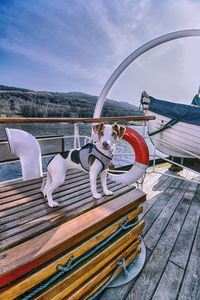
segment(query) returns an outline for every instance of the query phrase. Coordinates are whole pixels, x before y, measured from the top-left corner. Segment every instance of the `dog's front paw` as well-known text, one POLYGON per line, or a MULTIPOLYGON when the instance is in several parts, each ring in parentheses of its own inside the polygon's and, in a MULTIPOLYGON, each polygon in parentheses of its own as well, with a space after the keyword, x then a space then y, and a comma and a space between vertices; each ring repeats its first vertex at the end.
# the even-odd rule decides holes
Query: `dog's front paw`
POLYGON ((93 194, 93 196, 95 199, 99 199, 103 196, 99 193, 95 193, 97 194, 93 194))
POLYGON ((59 203, 55 201, 51 201, 53 202, 48 203, 49 207, 58 207, 59 205, 59 203))
POLYGON ((113 192, 108 190, 106 192, 105 190, 105 195, 109 196, 113 195, 113 192))

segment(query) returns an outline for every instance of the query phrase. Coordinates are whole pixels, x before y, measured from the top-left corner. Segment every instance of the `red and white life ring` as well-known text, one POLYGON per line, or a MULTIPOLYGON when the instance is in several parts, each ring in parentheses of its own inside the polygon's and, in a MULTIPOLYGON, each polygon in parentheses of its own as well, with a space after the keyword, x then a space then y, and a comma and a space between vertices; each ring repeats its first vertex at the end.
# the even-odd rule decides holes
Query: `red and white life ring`
POLYGON ((117 175, 116 175, 109 173, 108 178, 109 178, 114 181, 121 183, 127 184, 131 184, 135 182, 140 178, 141 178, 145 171, 148 166, 149 160, 149 153, 147 145, 145 141, 141 135, 134 130, 128 127, 126 127, 126 131, 123 137, 123 139, 129 143, 132 147, 135 153, 135 161, 133 165, 129 171, 123 174, 117 175))

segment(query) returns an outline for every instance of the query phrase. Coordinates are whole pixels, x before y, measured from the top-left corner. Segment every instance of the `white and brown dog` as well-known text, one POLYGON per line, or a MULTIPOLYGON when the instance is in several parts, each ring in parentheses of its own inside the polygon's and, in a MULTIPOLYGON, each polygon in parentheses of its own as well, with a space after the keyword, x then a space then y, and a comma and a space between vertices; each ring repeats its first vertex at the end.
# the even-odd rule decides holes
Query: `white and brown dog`
POLYGON ((96 143, 90 143, 86 145, 80 149, 75 149, 57 154, 49 163, 47 169, 47 178, 43 179, 41 190, 45 198, 46 195, 48 201, 48 205, 51 207, 59 206, 58 202, 53 201, 52 196, 53 191, 58 187, 64 183, 67 169, 71 169, 76 168, 89 172, 90 182, 91 186, 91 190, 93 197, 97 199, 101 198, 101 194, 97 193, 97 183, 96 185, 97 175, 100 173, 101 182, 104 194, 106 195, 113 195, 112 191, 108 190, 106 182, 107 175, 106 174, 106 170, 112 158, 113 151, 114 151, 117 140, 123 136, 125 132, 125 127, 121 126, 117 124, 113 125, 105 125, 104 123, 100 123, 100 124, 92 126, 96 136, 96 143))

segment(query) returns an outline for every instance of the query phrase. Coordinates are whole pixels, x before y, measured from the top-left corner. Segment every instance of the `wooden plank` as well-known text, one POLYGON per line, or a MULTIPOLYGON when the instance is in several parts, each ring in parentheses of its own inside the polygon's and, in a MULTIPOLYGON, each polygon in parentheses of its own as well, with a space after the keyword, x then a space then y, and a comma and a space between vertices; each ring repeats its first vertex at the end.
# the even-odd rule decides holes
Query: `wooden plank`
MULTIPOLYGON (((198 185, 197 189, 193 198, 191 206, 187 215, 184 223, 177 240, 174 248, 170 257, 170 261, 181 267, 185 269, 185 267, 186 267, 193 243, 198 223, 200 216, 200 201, 199 203, 200 195, 200 185, 198 185)), ((188 201, 187 197, 186 199, 185 197, 184 201, 188 201)), ((190 197, 190 193, 189 195, 185 195, 189 197, 190 197)), ((190 188, 191 190, 191 185, 190 188)))
MULTIPOLYGON (((54 274, 57 270, 57 265, 66 265, 66 264, 72 255, 74 260, 75 260, 95 246, 103 240, 105 239, 113 233, 118 229, 120 224, 123 224, 126 220, 131 221, 142 212, 142 207, 139 207, 132 212, 125 216, 124 216, 115 222, 105 229, 91 237, 90 239, 86 241, 80 246, 80 245, 76 248, 70 251, 66 254, 61 257, 48 265, 41 270, 31 275, 27 278, 11 287, 1 294, 4 299, 14 298, 25 292, 38 284, 42 281, 54 274)), ((138 241, 140 244, 141 237, 138 241)))
MULTIPOLYGON (((17 195, 17 199, 6 203, 1 205, 2 212, 2 216, 5 216, 10 214, 13 210, 15 211, 19 211, 23 210, 24 207, 33 207, 38 205, 39 204, 46 204, 46 208, 48 208, 47 202, 44 198, 40 191, 40 188, 37 189, 29 192, 28 195, 23 195, 26 193, 19 194, 17 195)), ((70 185, 70 181, 67 181, 62 185, 54 191, 53 196, 54 194, 54 199, 58 199, 65 195, 66 195, 67 191, 71 194, 76 188, 77 182, 72 179, 70 185)), ((82 190, 82 186, 83 184, 87 184, 89 183, 88 178, 80 177, 80 181, 79 182, 81 185, 80 191, 82 190)))
POLYGON ((151 227, 154 222, 157 218, 167 203, 173 195, 178 187, 181 185, 181 181, 179 180, 175 180, 173 185, 172 183, 171 185, 171 181, 167 181, 169 185, 165 186, 165 190, 163 192, 159 192, 159 195, 156 195, 152 202, 153 202, 153 204, 151 208, 146 212, 146 207, 144 207, 144 215, 146 222, 146 226, 144 231, 144 235, 146 234, 151 227))
POLYGON ((56 300, 58 294, 62 292, 62 297, 70 293, 79 286, 90 277, 92 276, 127 247, 133 243, 133 242, 138 236, 142 231, 144 227, 144 220, 141 223, 127 233, 121 237, 114 243, 109 246, 102 252, 95 254, 88 260, 87 264, 82 266, 66 277, 61 280, 58 284, 54 286, 35 299, 50 299, 55 298, 56 300))
POLYGON ((188 209, 188 205, 183 202, 180 202, 161 237, 153 251, 151 256, 148 262, 144 267, 142 272, 136 281, 131 290, 127 298, 128 300, 137 298, 142 300, 145 294, 146 299, 151 299, 154 293, 156 287, 159 283, 160 278, 164 271, 177 238, 180 230, 184 221, 188 209))
POLYGON ((124 116, 122 117, 112 117, 92 118, 0 118, 0 123, 89 123, 104 122, 123 121, 141 121, 146 120, 144 121, 153 120, 156 118, 153 116, 124 116))
MULTIPOLYGON (((200 267, 199 269, 200 263, 200 221, 196 232, 196 235, 189 260, 182 284, 179 295, 178 300, 189 300, 187 299, 195 300, 200 299, 200 267)), ((200 204, 199 207, 198 212, 200 209, 200 204)))
MULTIPOLYGON (((47 222, 51 220, 50 225, 52 225, 52 221, 53 219, 62 221, 64 221, 60 219, 67 219, 71 216, 75 216, 77 214, 76 209, 83 208, 82 211, 84 211, 84 205, 90 204, 91 208, 96 207, 98 202, 94 201, 91 192, 89 185, 87 189, 85 189, 83 193, 77 192, 78 195, 70 194, 65 195, 58 199, 61 205, 58 207, 53 209, 48 207, 47 201, 42 200, 45 201, 43 209, 39 207, 39 211, 36 206, 36 212, 31 214, 31 212, 29 209, 27 216, 26 213, 20 212, 20 217, 22 218, 17 219, 12 222, 12 215, 7 218, 11 219, 9 223, 1 225, 1 232, 0 241, 11 237, 32 227, 34 227, 38 224, 42 222, 47 222)), ((128 188, 121 185, 120 186, 110 182, 107 186, 112 189, 115 195, 111 196, 105 196, 100 199, 102 203, 114 198, 122 192, 131 190, 131 188, 128 188)), ((97 190, 99 191, 102 189, 99 181, 97 184, 97 190)))
MULTIPOLYGON (((34 178, 36 179, 25 180, 27 181, 22 181, 15 183, 9 183, 5 185, 1 186, 0 187, 0 191, 3 192, 8 191, 13 189, 17 189, 19 187, 23 186, 27 186, 27 187, 33 183, 41 182, 41 178, 34 178)), ((67 177, 73 174, 82 173, 80 170, 74 169, 70 169, 72 170, 67 171, 67 177)))
POLYGON ((152 190, 156 184, 158 184, 162 182, 160 181, 164 181, 166 180, 166 176, 161 176, 162 175, 155 173, 157 174, 150 173, 152 174, 147 174, 144 180, 143 187, 146 193, 147 193, 147 197, 149 197, 150 198, 154 191, 152 190), (165 177, 165 179, 163 178, 165 177))
MULTIPOLYGON (((137 277, 127 283, 117 287, 113 288, 108 288, 102 292, 98 299, 99 300, 112 299, 119 300, 126 299, 126 297, 131 289, 138 276, 137 277)), ((149 258, 151 255, 152 251, 147 248, 146 249, 146 254, 145 263, 147 263, 149 258)))
POLYGON ((162 299, 163 300, 176 300, 177 298, 179 288, 183 277, 184 271, 183 269, 176 265, 170 262, 169 261, 166 267, 166 268, 157 288, 156 289, 154 296, 153 295, 152 300, 158 300, 162 299))
MULTIPOLYGON (((34 212, 34 209, 39 210, 43 208, 48 209, 48 204, 47 200, 43 198, 42 194, 40 193, 39 189, 37 189, 36 194, 32 196, 31 195, 29 196, 21 194, 21 199, 11 203, 4 205, 0 206, 6 210, 4 210, 2 215, 1 224, 8 223, 14 220, 20 218, 23 214, 23 216, 28 215, 30 210, 30 214, 34 212), (8 208, 10 209, 5 209, 5 207, 8 208)), ((69 196, 66 198, 69 198, 72 194, 76 196, 77 191, 79 191, 79 195, 81 191, 85 192, 85 189, 90 189, 90 184, 87 177, 86 178, 82 177, 84 178, 79 178, 79 181, 66 182, 56 190, 53 194, 54 200, 58 199, 65 198, 64 196, 69 196)), ((97 183, 100 183, 100 180, 98 178, 97 183)), ((108 184, 111 184, 111 181, 108 181, 108 184)), ((51 207, 48 211, 52 211, 51 207)))
POLYGON ((156 174, 152 174, 152 178, 150 182, 147 182, 147 187, 145 181, 144 186, 145 191, 148 195, 148 199, 152 198, 153 197, 158 194, 158 192, 162 191, 162 190, 166 189, 167 186, 168 188, 168 183, 169 181, 172 182, 176 179, 173 178, 165 175, 156 174), (156 183, 154 178, 158 178, 157 182, 156 180, 156 183), (159 177, 155 176, 153 175, 159 175, 159 177))
MULTIPOLYGON (((167 190, 168 194, 169 195, 167 195, 166 191, 162 197, 165 205, 160 213, 157 217, 153 224, 148 231, 146 235, 144 240, 146 245, 149 249, 153 250, 158 241, 165 229, 174 212, 180 201, 184 202, 184 210, 188 210, 195 192, 197 185, 196 183, 192 184, 186 181, 180 185, 178 189, 171 187, 167 190), (188 202, 187 202, 183 200, 187 198, 188 202)), ((161 208, 157 206, 158 211, 161 208)))
MULTIPOLYGON (((2 203, 6 203, 11 202, 26 196, 31 195, 33 195, 35 191, 36 192, 40 191, 40 190, 42 179, 40 178, 39 182, 30 182, 28 186, 23 186, 12 189, 8 191, 2 192, 2 194, 0 194, 1 200, 2 198, 2 203)), ((77 181, 82 177, 89 178, 87 174, 83 172, 79 172, 81 173, 72 174, 71 176, 67 177, 66 176, 66 180, 65 185, 68 181, 70 182, 72 178, 74 183, 75 182, 77 181)))
MULTIPOLYGON (((101 294, 98 299, 99 300, 112 299, 119 300, 126 299, 126 295, 128 295, 128 293, 136 280, 136 278, 134 278, 134 279, 125 284, 122 285, 114 288, 108 288, 104 291, 101 294)), ((147 263, 149 258, 151 255, 152 251, 147 248, 146 249, 146 254, 145 263, 147 263)))
MULTIPOLYGON (((104 286, 109 280, 113 274, 112 273, 114 272, 111 272, 111 273, 107 275, 90 290, 80 298, 83 300, 87 300, 88 299, 96 293, 102 288, 104 287, 104 286)), ((126 268, 139 254, 140 250, 139 248, 136 253, 133 253, 128 256, 125 261, 126 268)), ((114 280, 122 271, 123 273, 123 269, 120 268, 115 277, 114 276, 114 280)), ((110 297, 107 299, 116 299, 110 297)), ((73 297, 72 299, 79 299, 73 297)), ((71 298, 70 296, 69 300, 71 300, 71 298)), ((53 298, 54 300, 57 298, 53 298)), ((96 298, 99 299, 99 298, 100 297, 96 298)))
MULTIPOLYGON (((114 191, 114 196, 106 196, 101 198, 97 200, 93 200, 90 189, 87 194, 84 194, 77 197, 75 202, 72 196, 71 203, 67 203, 71 201, 66 201, 66 205, 60 208, 54 209, 47 209, 47 212, 51 212, 44 214, 38 218, 34 219, 33 216, 29 216, 22 221, 24 222, 20 222, 19 226, 1 233, 0 242, 0 246, 4 248, 12 246, 38 234, 58 225, 67 220, 69 220, 78 215, 82 214, 90 209, 94 208, 115 198, 122 194, 131 190, 126 187, 116 186, 112 183, 107 186, 112 187, 113 193, 114 191)), ((97 189, 99 192, 101 188, 99 183, 99 185, 97 185, 97 189)))
MULTIPOLYGON (((113 271, 117 266, 117 262, 122 260, 122 258, 125 258, 125 266, 128 267, 132 262, 139 254, 141 250, 141 248, 137 249, 136 251, 132 252, 133 249, 136 249, 137 245, 139 245, 139 240, 132 245, 122 253, 121 253, 116 257, 110 261, 107 265, 96 274, 90 278, 82 285, 77 288, 77 290, 73 291, 70 295, 66 295, 67 299, 70 300, 84 299, 88 299, 88 297, 96 293, 97 291, 96 287, 104 286, 104 285, 112 276, 114 272, 113 271)), ((55 300, 57 299, 61 299, 63 297, 63 293, 59 293, 61 294, 56 295, 55 300)), ((121 268, 116 274, 116 276, 112 279, 114 280, 122 271, 123 273, 123 268, 121 268)), ((141 238, 140 241, 141 243, 141 238)))
MULTIPOLYGON (((157 205, 157 201, 161 198, 163 193, 172 185, 175 180, 169 177, 164 177, 166 178, 161 178, 153 187, 153 191, 147 195, 147 199, 148 201, 144 204, 146 204, 144 208, 144 215, 146 215, 149 210, 155 205, 155 206, 157 205)), ((144 188, 145 193, 147 193, 147 190, 144 188)))
MULTIPOLYGON (((119 190, 119 192, 113 196, 106 196, 94 201, 90 191, 86 194, 79 196, 79 199, 77 198, 78 201, 72 202, 70 206, 63 207, 55 209, 53 208, 51 214, 45 214, 39 218, 35 219, 31 216, 25 219, 18 227, 5 231, 1 233, 0 244, 0 248, 10 247, 23 242, 23 241, 31 238, 37 235, 42 232, 49 230, 53 227, 57 226, 66 221, 86 212, 87 211, 107 202, 119 196, 125 192, 131 191, 125 187, 118 186, 114 185, 113 191, 119 190)), ((101 188, 97 186, 97 191, 99 192, 101 188)), ((107 186, 110 188, 110 185, 107 186)), ((112 188, 112 182, 111 185, 112 188)))
POLYGON ((129 192, 124 195, 120 196, 115 199, 89 211, 63 224, 58 228, 54 228, 45 233, 9 250, 5 251, 3 256, 0 257, 1 261, 0 274, 5 274, 1 277, 2 286, 6 282, 10 282, 16 278, 35 268, 63 251, 84 239, 106 225, 132 210, 145 201, 146 197, 144 193, 138 189, 129 192), (23 257, 21 256, 23 252, 23 257))
MULTIPOLYGON (((2 218, 0 223, 3 224, 3 223, 7 223, 10 221, 10 217, 8 216, 12 215, 11 220, 18 218, 17 214, 19 214, 19 218, 21 215, 23 211, 25 216, 31 208, 32 211, 38 207, 40 205, 41 205, 46 208, 44 209, 49 209, 47 201, 39 191, 34 195, 28 196, 23 198, 23 194, 21 199, 15 201, 15 202, 3 204, 1 207, 2 209, 2 215, 1 213, 2 218)), ((57 189, 53 194, 55 200, 58 199, 62 200, 61 198, 65 199, 64 197, 69 194, 76 193, 77 191, 76 185, 73 182, 72 184, 66 183, 57 189)), ((85 188, 86 188, 90 186, 88 179, 80 179, 81 188, 80 186, 79 192, 83 191, 85 186, 85 188)))
MULTIPOLYGON (((141 250, 141 247, 134 255, 134 253, 129 256, 125 262, 126 267, 128 267, 133 260, 140 254, 141 250)), ((99 288, 96 287, 95 286, 96 290, 94 289, 87 294, 85 295, 83 299, 85 300, 89 299, 87 298, 95 294, 98 290, 100 287, 104 286, 105 283, 104 283, 100 285, 99 288)), ((113 280, 118 276, 119 276, 122 271, 123 273, 123 269, 120 268, 113 280)), ((110 298, 110 297, 107 299, 116 299, 116 295, 114 298, 110 298)), ((121 300, 123 298, 119 299, 121 300)), ((110 280, 110 275, 109 278, 110 280)))

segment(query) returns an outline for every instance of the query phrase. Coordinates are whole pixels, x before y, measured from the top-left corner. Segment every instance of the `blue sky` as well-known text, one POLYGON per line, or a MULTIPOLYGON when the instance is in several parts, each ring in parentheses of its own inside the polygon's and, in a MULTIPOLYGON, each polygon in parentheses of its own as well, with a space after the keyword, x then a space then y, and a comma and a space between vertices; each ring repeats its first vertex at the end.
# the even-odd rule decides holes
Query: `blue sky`
MULTIPOLYGON (((200 28, 200 1, 196 0, 153 0, 36 0, 0 0, 0 84, 23 87, 36 90, 59 91, 77 91, 84 92, 94 95, 99 95, 108 78, 121 62, 133 51, 144 43, 163 34, 178 30, 194 28, 200 28)), ((142 56, 127 68, 114 85, 109 93, 108 97, 116 100, 127 101, 138 106, 141 92, 145 90, 152 96, 188 103, 197 91, 200 83, 200 37, 193 37, 174 41, 155 48, 142 56)))

